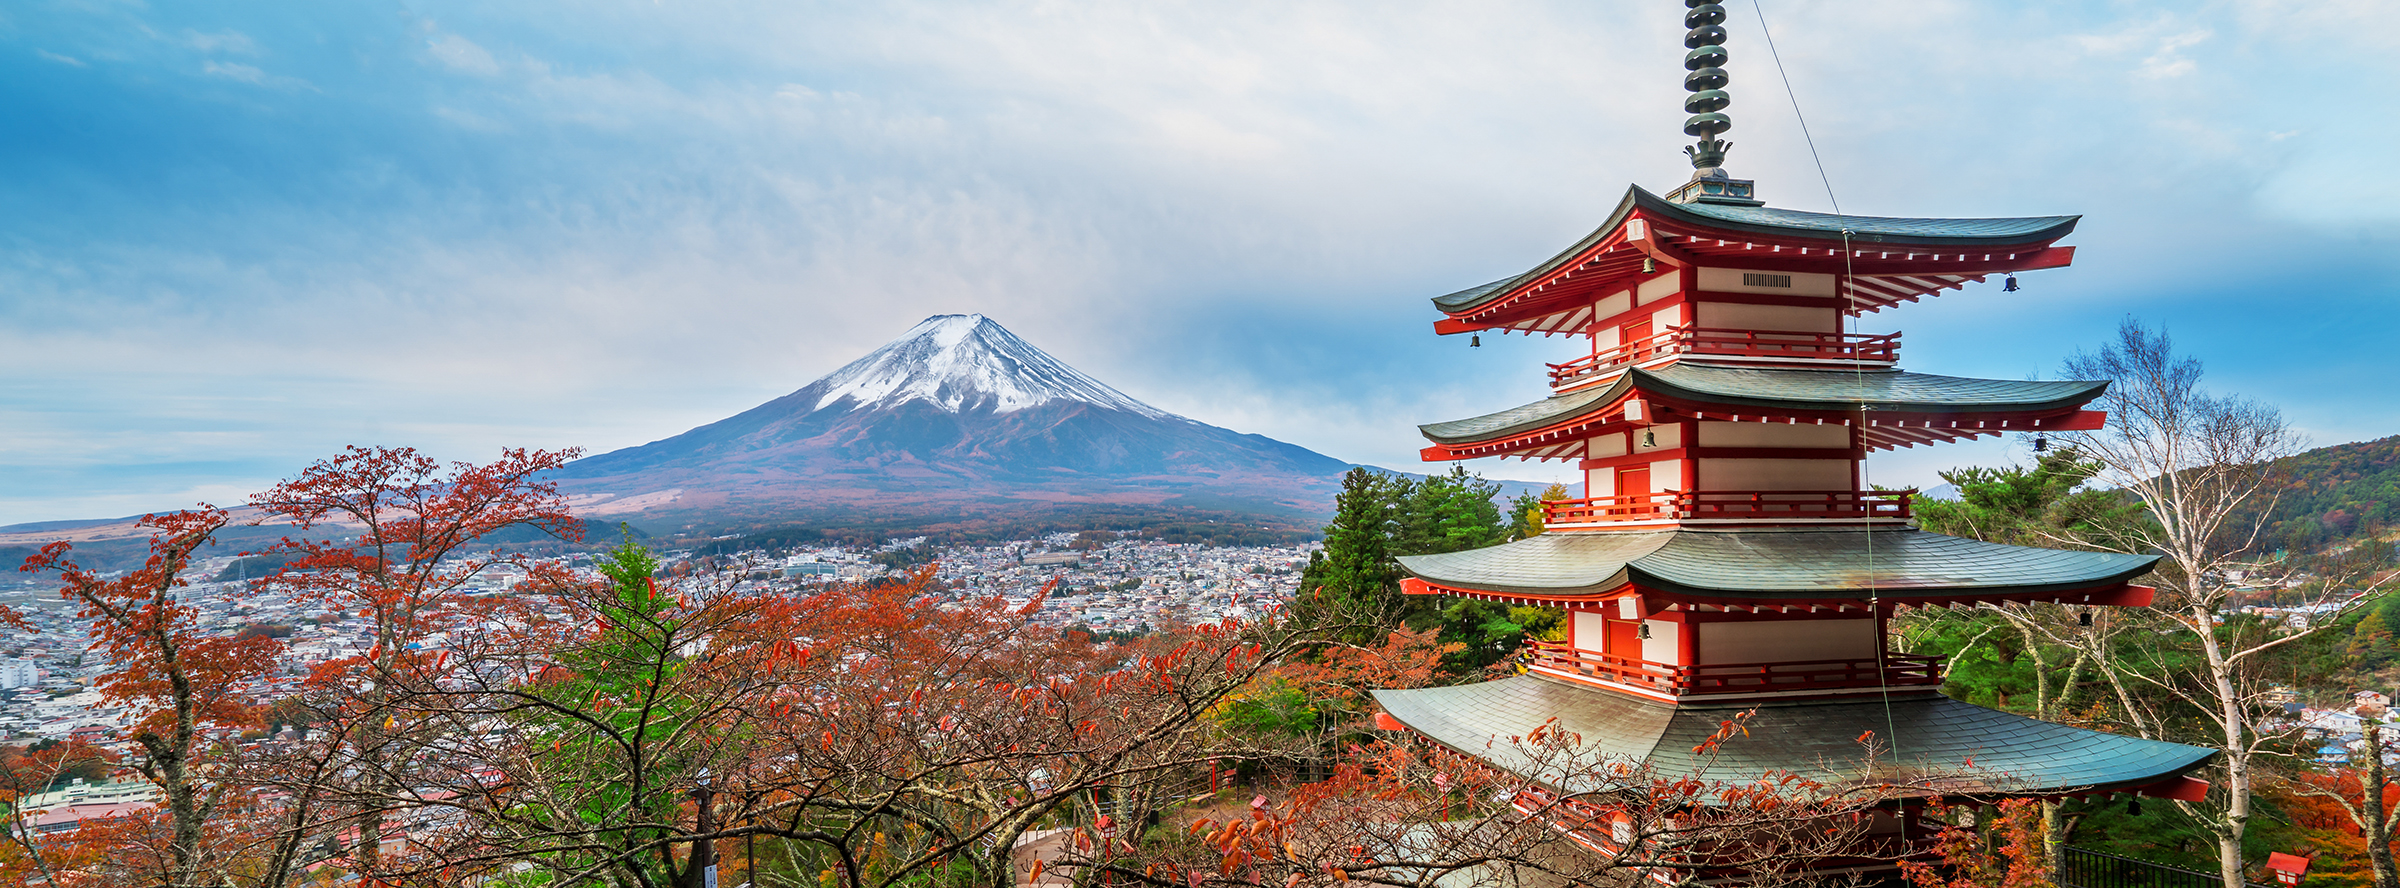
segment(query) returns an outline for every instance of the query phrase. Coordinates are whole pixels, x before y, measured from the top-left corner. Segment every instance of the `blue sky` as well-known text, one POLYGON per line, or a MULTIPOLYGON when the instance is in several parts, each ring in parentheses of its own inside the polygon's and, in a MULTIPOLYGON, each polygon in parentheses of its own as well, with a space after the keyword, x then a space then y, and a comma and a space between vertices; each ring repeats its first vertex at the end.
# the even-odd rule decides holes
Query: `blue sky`
MULTIPOLYGON (((1662 191, 1682 180, 1679 6, 1668 2, 1313 3, 156 3, 29 0, 0 11, 0 524, 109 516, 240 497, 350 443, 411 445, 445 458, 486 459, 503 446, 618 448, 665 437, 793 390, 936 312, 982 311, 1085 371, 1159 407, 1358 461, 1414 468, 1415 424, 1511 406, 1541 395, 1540 364, 1574 352, 1564 340, 1434 338, 1428 297, 1521 271, 1589 230, 1631 182, 1662 191)), ((1905 367, 1926 372, 2009 377, 2046 373, 2129 315, 2168 326, 2221 390, 2276 403, 2319 444, 2400 434, 2393 337, 2400 328, 2400 3, 2277 0, 2199 3, 1760 0, 1844 211, 1877 215, 2084 214, 2078 264, 1868 317, 1867 331, 1906 330, 1905 367)), ((1747 0, 1732 3, 1733 169, 1778 207, 1830 208, 1747 0)), ((2023 458, 2010 444, 1982 443, 1877 455, 1877 483, 1932 483, 1939 468, 2023 458)), ((1494 476, 1546 478, 1542 467, 1485 461, 1494 476)))

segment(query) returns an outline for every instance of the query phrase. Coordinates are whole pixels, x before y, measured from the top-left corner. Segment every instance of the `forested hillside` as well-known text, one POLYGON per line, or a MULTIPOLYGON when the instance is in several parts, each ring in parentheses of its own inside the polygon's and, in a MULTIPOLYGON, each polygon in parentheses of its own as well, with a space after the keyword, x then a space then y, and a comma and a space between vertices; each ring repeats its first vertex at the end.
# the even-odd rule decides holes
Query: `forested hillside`
POLYGON ((2354 538, 2378 535, 2400 524, 2400 434, 2375 440, 2320 448, 2285 459, 2282 488, 2275 506, 2275 538, 2284 549, 2304 553, 2354 538))

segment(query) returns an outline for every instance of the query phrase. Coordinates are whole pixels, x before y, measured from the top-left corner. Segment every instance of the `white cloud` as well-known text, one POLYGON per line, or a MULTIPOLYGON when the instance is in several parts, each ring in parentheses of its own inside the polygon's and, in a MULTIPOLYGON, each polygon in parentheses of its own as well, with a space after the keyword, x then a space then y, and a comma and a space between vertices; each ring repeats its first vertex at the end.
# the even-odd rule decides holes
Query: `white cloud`
POLYGON ((264 71, 254 66, 237 63, 224 63, 211 60, 203 63, 202 72, 228 79, 259 85, 264 85, 269 77, 264 71))
POLYGON ((2185 76, 2197 70, 2197 61, 2181 56, 2181 51, 2209 39, 2211 31, 2200 30, 2165 37, 2161 40, 2156 51, 2144 60, 2136 71, 2137 76, 2149 79, 2161 79, 2185 76))
POLYGON ((500 120, 473 112, 448 106, 434 106, 431 110, 433 114, 462 128, 483 132, 503 132, 509 127, 500 120))
POLYGON ((486 49, 462 36, 455 34, 444 34, 428 41, 428 51, 435 59, 451 69, 481 76, 493 76, 500 72, 501 66, 486 49))
POLYGON ((38 57, 51 61, 76 67, 88 67, 87 63, 80 59, 69 56, 51 52, 46 50, 36 49, 35 52, 38 57))
POLYGON ((183 32, 183 43, 202 52, 223 52, 246 55, 258 54, 258 48, 252 39, 241 31, 227 30, 215 33, 205 33, 188 29, 183 32))
POLYGON ((317 88, 303 79, 271 74, 253 65, 208 60, 203 62, 201 70, 204 74, 272 89, 285 90, 316 90, 317 88))
MULTIPOLYGON (((401 63, 358 74, 350 52, 247 60, 311 78, 344 101, 311 104, 323 134, 363 118, 401 122, 332 162, 292 147, 294 188, 248 195, 221 177, 185 230, 81 248, 0 253, 0 292, 34 295, 45 307, 0 309, 0 378, 64 381, 125 368, 127 381, 20 409, 16 416, 78 413, 17 452, 80 449, 93 462, 158 463, 197 447, 304 460, 346 443, 412 444, 470 458, 497 444, 627 446, 672 434, 784 394, 937 311, 985 311, 1076 366, 1159 406, 1365 462, 1419 470, 1413 424, 1493 410, 1539 396, 1539 362, 1564 359, 1572 344, 1433 339, 1424 297, 1520 270, 1589 230, 1632 180, 1657 191, 1681 178, 1677 8, 1497 0, 1490 4, 933 4, 786 11, 604 2, 605 15, 482 11, 388 36, 401 63), (198 368, 197 390, 273 393, 279 400, 223 410, 243 436, 196 438, 130 393, 198 368)), ((2373 90, 2320 88, 2390 81, 2388 63, 2336 32, 2331 47, 2279 43, 2212 12, 2056 21, 2008 3, 1858 1, 1776 19, 1778 43, 1848 209, 1899 216, 2086 212, 2080 267, 2028 279, 2027 296, 2081 294, 2045 307, 1966 293, 1870 322, 1924 336, 1957 318, 2044 319, 2009 337, 2011 361, 2049 367, 2093 317, 2102 331, 2125 311, 2203 313, 2206 287, 2260 285, 2251 262, 2287 262, 2292 214, 2323 212, 2346 172, 2390 168, 2393 133, 2313 142, 2327 121, 2398 117, 2373 90), (1915 71, 1908 90, 1882 89, 1894 69, 1915 71)), ((1825 208, 1780 84, 1744 8, 1735 38, 1736 173, 1757 177, 1776 206, 1825 208)), ((2013 377, 1970 365, 1985 344, 1912 352, 1910 369, 2013 377)), ((1891 479, 1980 459, 1964 447, 1892 456, 1891 479)), ((264 86, 279 80, 261 67, 212 61, 209 76, 264 86)), ((2324 262, 2340 261, 2356 220, 2332 220, 2324 262)), ((1512 478, 1552 469, 1501 462, 1477 467, 1512 478)), ((261 26, 259 46, 298 45, 261 26)), ((425 0, 429 16, 466 0, 425 0)))

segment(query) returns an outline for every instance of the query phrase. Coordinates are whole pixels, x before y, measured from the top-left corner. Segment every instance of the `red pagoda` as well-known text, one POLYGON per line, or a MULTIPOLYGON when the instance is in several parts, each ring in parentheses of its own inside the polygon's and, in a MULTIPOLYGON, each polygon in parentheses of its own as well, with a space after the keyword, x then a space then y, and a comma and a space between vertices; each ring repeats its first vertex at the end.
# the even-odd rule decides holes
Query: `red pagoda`
MULTIPOLYGON (((2092 606, 2147 606, 2153 590, 2135 584, 2157 557, 2006 546, 1923 532, 1911 524, 1911 491, 1868 490, 1861 471, 1872 452, 1986 436, 2099 428, 2106 416, 2086 409, 2107 382, 1967 379, 1899 370, 1900 334, 1847 332, 1848 320, 2000 276, 2069 265, 2077 216, 1964 219, 1866 217, 1773 209, 1722 168, 1728 128, 1722 6, 1691 0, 1686 40, 1693 178, 1662 196, 1634 186, 1593 233, 1526 272, 1437 298, 1437 334, 1526 333, 1586 339, 1589 352, 1550 366, 1548 396, 1497 413, 1421 426, 1429 462, 1499 456, 1574 462, 1584 473, 1585 498, 1544 505, 1545 534, 1485 549, 1403 558, 1405 591, 1566 609, 1568 640, 1541 646, 1526 674, 1484 684, 1376 693, 1389 718, 1435 744, 1501 769, 1528 771, 1505 740, 1547 723, 1581 738, 1594 754, 1643 762, 1669 777, 1704 767, 1695 749, 1735 713, 1752 709, 1747 738, 1721 748, 1715 772, 1825 774, 1829 760, 1859 757, 1858 737, 1872 732, 1894 772, 1953 774, 1942 793, 1979 799, 2127 792, 2196 800, 2206 785, 2184 775, 2209 761, 2213 750, 2073 728, 1968 704, 1942 695, 1943 662, 1891 649, 1886 625, 1896 608, 2034 602, 2092 606)), ((1925 839, 1916 796, 1884 829, 1911 845, 1925 839)))

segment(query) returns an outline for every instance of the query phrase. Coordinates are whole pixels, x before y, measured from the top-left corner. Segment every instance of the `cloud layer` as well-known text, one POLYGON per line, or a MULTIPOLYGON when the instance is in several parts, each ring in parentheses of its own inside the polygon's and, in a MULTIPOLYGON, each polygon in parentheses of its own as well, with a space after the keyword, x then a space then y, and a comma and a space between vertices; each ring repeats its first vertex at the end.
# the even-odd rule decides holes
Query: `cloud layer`
MULTIPOLYGON (((350 443, 405 444, 462 460, 514 445, 608 449, 659 439, 795 389, 936 312, 980 311, 1111 385, 1167 409, 1364 462, 1413 466, 1417 425, 1538 397, 1540 365, 1573 349, 1557 341, 1434 338, 1425 298, 1522 270, 1597 224, 1629 181, 1660 191, 1681 180, 1679 27, 1670 4, 660 4, 620 3, 247 4, 173 9, 65 2, 0 13, 0 98, 18 120, 0 134, 0 522, 88 517, 235 497, 350 443)), ((1762 6, 1842 209, 1885 216, 2085 213, 2078 265, 1868 318, 1868 329, 1906 329, 1912 370, 2012 377, 2046 372, 2129 314, 2169 325, 2223 388, 2278 403, 2323 443, 2389 434, 2400 395, 2376 384, 2393 319, 2399 11, 2384 3, 2230 2, 2174 11, 2126 4, 1766 1, 1762 6)), ((1734 166, 1780 207, 1831 208, 1750 4, 1733 3, 1734 166)), ((2006 444, 1879 456, 1879 483, 1927 483, 1944 466, 2010 459, 2006 444)), ((1548 471, 1510 462, 1486 472, 1534 479, 1548 471)))

